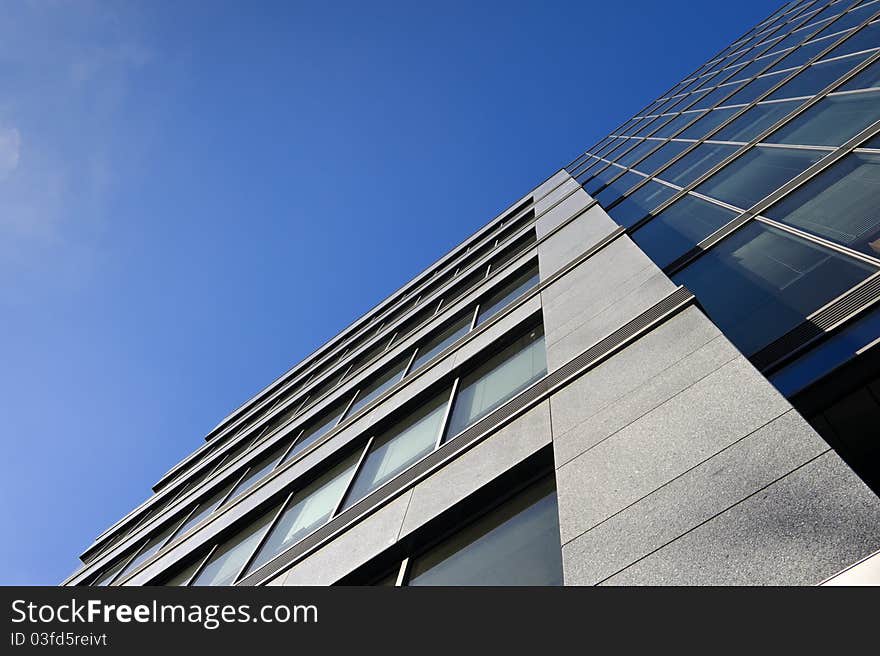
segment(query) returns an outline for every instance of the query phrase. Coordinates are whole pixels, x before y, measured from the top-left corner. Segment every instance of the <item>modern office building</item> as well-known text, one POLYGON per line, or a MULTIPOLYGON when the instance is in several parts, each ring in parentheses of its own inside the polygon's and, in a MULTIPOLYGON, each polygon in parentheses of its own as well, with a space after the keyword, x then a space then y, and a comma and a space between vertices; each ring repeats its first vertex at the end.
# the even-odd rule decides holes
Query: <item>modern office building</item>
POLYGON ((880 21, 880 2, 802 0, 786 4, 575 160, 527 193, 464 242, 224 419, 200 448, 157 481, 151 497, 97 537, 68 585, 127 585, 808 584, 880 581, 880 467, 880 21))

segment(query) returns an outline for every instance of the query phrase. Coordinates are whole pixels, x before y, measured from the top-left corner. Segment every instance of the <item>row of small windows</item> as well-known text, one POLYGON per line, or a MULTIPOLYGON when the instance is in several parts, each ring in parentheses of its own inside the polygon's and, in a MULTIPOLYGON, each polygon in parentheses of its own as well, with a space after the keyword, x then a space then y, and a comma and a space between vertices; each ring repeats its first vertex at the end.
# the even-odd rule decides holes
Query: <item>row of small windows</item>
MULTIPOLYGON (((166 580, 165 584, 228 585, 255 571, 336 515, 350 507, 546 375, 546 358, 543 329, 540 324, 521 329, 476 365, 469 368, 445 386, 429 391, 397 412, 361 440, 357 448, 338 454, 304 485, 298 481, 256 517, 245 517, 237 533, 211 546, 200 558, 166 580)), ((116 562, 95 578, 92 585, 106 585, 125 576, 175 538, 198 523, 231 497, 228 486, 197 505, 189 515, 176 521, 145 541, 139 549, 116 562)), ((274 458, 267 458, 272 466, 255 465, 261 477, 274 466, 274 458)), ((234 486, 231 495, 241 494, 243 479, 234 486)))
MULTIPOLYGON (((419 370, 471 331, 486 322, 535 286, 539 280, 537 265, 534 261, 515 273, 507 280, 447 323, 427 336, 410 351, 366 381, 363 385, 311 420, 298 431, 288 433, 288 437, 277 448, 242 470, 235 485, 192 508, 190 521, 184 523, 175 535, 179 535, 218 508, 242 494, 269 472, 303 452, 340 423, 409 375, 419 370)), ((207 468, 177 495, 157 507, 123 537, 162 513, 190 490, 217 472, 227 463, 240 462, 239 458, 259 442, 266 441, 284 426, 276 425, 271 432, 241 443, 222 458, 215 467, 207 468)))
MULTIPOLYGON (((387 338, 361 354, 347 367, 314 388, 307 390, 305 397, 297 398, 298 394, 291 393, 277 400, 267 411, 276 415, 266 421, 266 413, 255 417, 234 436, 218 441, 198 459, 189 464, 176 478, 217 452, 234 439, 250 431, 234 448, 219 457, 215 464, 205 468, 175 494, 140 517, 137 522, 123 528, 98 551, 90 555, 93 558, 120 541, 135 530, 160 514, 172 503, 186 494, 226 464, 231 462, 279 430, 369 365, 378 357, 415 331, 435 315, 534 246, 536 239, 534 228, 505 245, 504 250, 481 268, 466 275, 422 311, 403 323, 387 338)), ((445 347, 444 343, 451 343, 463 334, 459 325, 449 333, 447 342, 440 338, 436 344, 422 343, 409 363, 406 356, 396 364, 398 371, 389 370, 383 380, 373 381, 373 386, 361 388, 345 416, 351 415, 400 379, 419 368, 445 347)), ((502 289, 499 297, 482 299, 479 322, 483 322, 505 305, 506 292, 502 289)), ((313 442, 344 417, 331 412, 311 433, 313 442)), ((517 221, 515 225, 508 222, 507 230, 497 236, 499 240, 507 239, 521 229, 525 223, 517 221)), ((538 280, 535 269, 527 277, 532 279, 532 285, 538 280)), ((517 289, 523 282, 519 276, 512 285, 517 289)), ((489 242, 490 249, 499 243, 489 242)), ((487 251, 481 251, 477 255, 484 256, 487 251)), ((469 324, 463 332, 469 332, 469 324)), ((338 412, 346 412, 343 406, 338 412)))
MULTIPOLYGON (((323 363, 309 375, 307 379, 293 390, 287 382, 281 388, 275 387, 224 424, 230 425, 241 416, 258 409, 268 410, 292 396, 300 396, 306 391, 305 387, 334 370, 339 369, 341 362, 383 333, 394 342, 394 334, 387 335, 388 331, 404 316, 423 304, 442 287, 448 284, 483 258, 492 250, 505 243, 507 239, 534 220, 534 212, 530 211, 513 219, 532 203, 530 198, 511 212, 501 223, 497 231, 481 244, 473 247, 468 246, 458 265, 449 265, 445 272, 438 271, 418 288, 410 290, 381 314, 376 316, 365 330, 349 339, 344 349, 336 347, 332 356, 323 355, 317 360, 324 359, 323 363), (283 394, 283 398, 278 398, 278 394, 283 394), (266 403, 273 404, 267 408, 266 403)), ((247 430, 261 417, 253 416, 237 429, 237 434, 247 430)), ((366 352, 375 355, 375 349, 381 347, 383 351, 388 344, 387 339, 366 352)), ((162 482, 166 484, 180 475, 182 470, 162 482)), ((431 301, 448 305, 449 299, 435 299, 431 301)), ((474 272, 472 278, 480 279, 479 272, 474 272)), ((360 363, 369 358, 359 356, 360 363)), ((426 316, 420 315, 418 321, 423 321, 426 316)), ((319 396, 311 392, 312 399, 319 396)), ((358 369, 356 362, 351 368, 358 369)), ((324 382, 332 385, 333 380, 324 382)), ((426 312, 430 317, 434 312, 426 312)), ((499 264, 492 264, 497 269, 499 264)))

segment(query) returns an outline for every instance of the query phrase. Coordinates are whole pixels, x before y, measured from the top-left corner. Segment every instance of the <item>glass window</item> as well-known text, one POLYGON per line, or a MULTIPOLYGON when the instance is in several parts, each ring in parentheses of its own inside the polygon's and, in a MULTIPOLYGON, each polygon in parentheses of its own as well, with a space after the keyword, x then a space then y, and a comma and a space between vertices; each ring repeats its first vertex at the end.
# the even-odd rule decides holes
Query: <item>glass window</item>
POLYGON ((480 303, 480 310, 477 324, 483 323, 539 283, 539 275, 537 265, 532 265, 520 273, 480 303))
POLYGON ((745 209, 749 208, 758 201, 802 172, 826 154, 820 151, 754 147, 733 161, 697 187, 697 191, 745 209))
POLYGON ((877 9, 877 5, 869 3, 850 11, 837 20, 827 26, 822 33, 838 33, 853 28, 869 18, 877 9))
POLYGON ((880 156, 866 153, 853 153, 820 174, 764 212, 766 216, 876 257, 880 255, 880 156))
POLYGON ((595 199, 604 207, 609 206, 624 194, 628 190, 644 179, 644 176, 632 172, 628 172, 617 179, 596 195, 595 199))
POLYGON ((200 564, 202 559, 197 559, 182 569, 173 574, 167 579, 157 583, 157 585, 170 586, 183 586, 187 585, 190 579, 200 564))
POLYGON ((430 337, 424 344, 419 346, 417 355, 412 364, 411 371, 415 371, 464 335, 469 332, 472 319, 472 314, 467 314, 457 319, 437 333, 430 337))
POLYGON ((687 142, 669 141, 650 155, 644 160, 633 167, 646 174, 651 174, 664 164, 693 144, 687 142))
POLYGON ((775 103, 759 104, 749 109, 730 123, 713 136, 713 140, 724 141, 749 142, 783 117, 788 114, 801 104, 801 101, 787 101, 775 103))
POLYGON ((659 267, 665 267, 721 227, 733 220, 737 215, 732 211, 691 195, 687 195, 675 202, 633 233, 632 238, 659 267))
POLYGON ((220 490, 206 499, 200 502, 188 519, 177 529, 171 539, 183 534, 210 514, 227 495, 233 485, 230 484, 220 489, 220 490))
POLYGON ((658 174, 664 180, 683 187, 687 186, 714 166, 737 151, 739 146, 703 143, 658 174))
POLYGON ((589 194, 592 195, 601 189, 612 179, 622 173, 624 169, 614 165, 610 165, 604 170, 596 174, 593 178, 582 185, 583 189, 589 194))
POLYGON ((131 561, 126 566, 121 575, 126 575, 139 565, 144 562, 156 553, 174 532, 177 526, 177 521, 168 526, 157 535, 151 538, 131 561))
POLYGON ((624 167, 628 167, 633 163, 641 159, 650 151, 657 146, 657 142, 652 140, 645 140, 617 160, 617 163, 624 167))
MULTIPOLYGON (((692 121, 703 113, 698 111, 699 112, 689 112, 678 115, 672 120, 652 135, 655 137, 670 137, 674 135, 683 127, 692 121)), ((659 142, 655 141, 654 143, 655 147, 659 142)))
POLYGON ((841 145, 880 118, 880 92, 863 93, 828 96, 766 138, 765 142, 804 145, 818 145, 837 146, 841 145))
POLYGON ((345 416, 350 416, 366 405, 402 379, 403 373, 408 361, 400 361, 393 364, 383 371, 377 374, 375 378, 366 382, 348 411, 345 416))
POLYGON ((267 529, 278 508, 276 507, 261 516, 224 542, 219 545, 201 571, 190 584, 196 586, 224 586, 233 584, 267 529))
MULTIPOLYGON (((880 86, 880 62, 874 62, 836 90, 837 91, 845 91, 872 88, 880 86)), ((863 55, 857 55, 853 63, 849 68, 853 67, 866 57, 863 55)))
POLYGON ((540 378, 546 374, 546 359, 543 326, 534 329, 505 348, 462 379, 454 403, 449 425, 446 433, 447 439, 454 436, 476 421, 482 418, 540 378))
POLYGON ((791 51, 774 65, 768 72, 776 72, 801 66, 811 59, 820 52, 832 44, 833 40, 822 39, 817 41, 813 41, 791 51))
POLYGON ((413 560, 408 581, 409 586, 485 586, 500 585, 541 586, 562 585, 563 581, 557 503, 554 481, 550 476, 525 490, 413 560))
POLYGON ((771 100, 807 96, 813 96, 861 62, 867 56, 862 54, 828 62, 821 62, 812 65, 771 94, 767 99, 771 100))
POLYGON ((342 403, 338 403, 308 423, 302 434, 298 437, 295 444, 283 461, 286 462, 313 444, 325 434, 335 427, 339 421, 350 398, 346 398, 342 403))
POLYGON ((873 267, 821 246, 757 222, 750 222, 678 273, 672 276, 673 280, 694 292, 704 309, 730 340, 746 355, 752 354, 798 325, 810 314, 875 272, 873 267))
POLYGON ((608 210, 609 215, 620 225, 624 227, 630 227, 645 217, 654 209, 677 192, 674 188, 652 181, 650 181, 631 194, 617 205, 608 210))
POLYGON ((297 542, 327 521, 338 504, 353 473, 360 454, 357 451, 291 497, 282 513, 248 569, 249 573, 256 570, 291 545, 297 542))
POLYGON ((705 136, 735 113, 740 110, 736 108, 722 108, 711 111, 683 131, 678 137, 685 139, 699 139, 705 136))
POLYGON ((284 452, 289 445, 289 441, 288 443, 271 450, 266 454, 257 460, 249 469, 230 495, 229 500, 236 498, 252 487, 266 475, 276 467, 284 452))
POLYGON ((375 438, 347 496, 343 508, 347 508, 434 450, 441 428, 449 397, 449 391, 445 390, 431 400, 375 438))
MULTIPOLYGON (((857 32, 830 52, 826 57, 830 58, 867 50, 875 49, 880 46, 880 21, 874 22, 857 32)), ((821 41, 821 43, 827 46, 835 39, 821 41)))
POLYGON ((723 101, 722 105, 729 105, 746 104, 751 103, 784 78, 783 74, 770 74, 756 78, 731 97, 723 101))
POLYGON ((126 562, 126 558, 124 558, 115 564, 103 573, 90 585, 96 587, 101 587, 108 586, 124 566, 126 562))
POLYGON ((829 373, 842 364, 856 357, 857 351, 876 340, 880 330, 880 310, 876 310, 849 324, 818 345, 812 348, 792 362, 770 376, 769 380, 782 394, 788 398, 829 373))
MULTIPOLYGON (((713 108, 721 102, 723 98, 734 92, 744 86, 746 82, 737 82, 730 84, 726 84, 717 88, 695 105, 694 109, 713 108)), ((723 104, 728 104, 726 100, 723 104)))

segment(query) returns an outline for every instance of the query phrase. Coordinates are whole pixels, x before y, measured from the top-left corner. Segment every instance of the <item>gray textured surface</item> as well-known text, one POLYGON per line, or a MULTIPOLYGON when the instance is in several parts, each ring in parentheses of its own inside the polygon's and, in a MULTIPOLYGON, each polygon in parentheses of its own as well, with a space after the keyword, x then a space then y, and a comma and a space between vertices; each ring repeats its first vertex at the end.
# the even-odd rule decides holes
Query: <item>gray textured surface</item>
MULTIPOLYGON (((668 368, 645 380, 652 373, 645 360, 640 369, 635 362, 630 378, 622 381, 634 386, 644 381, 641 385, 632 389, 623 403, 610 402, 572 429, 562 434, 554 433, 554 446, 557 466, 561 466, 578 455, 647 413, 732 360, 739 357, 739 352, 722 335, 698 348, 668 368)), ((594 391, 593 396, 600 396, 599 390, 606 390, 605 382, 613 376, 599 375, 584 383, 589 387, 584 391, 589 395, 590 386, 594 391)), ((607 388, 609 393, 613 393, 615 389, 610 380, 607 388)), ((617 375, 618 379, 624 372, 618 370, 617 375)), ((664 348, 659 350, 671 356, 664 348)), ((656 364, 655 358, 650 363, 656 364)))
MULTIPOLYGON (((538 216, 545 212, 556 203, 574 192, 578 195, 582 196, 584 203, 589 202, 590 199, 574 179, 569 177, 568 179, 563 181, 559 186, 551 190, 545 195, 535 201, 535 211, 538 216)), ((542 236, 543 226, 539 230, 539 237, 542 236)))
POLYGON ((649 380, 719 336, 719 331, 697 308, 691 307, 658 326, 635 342, 555 394, 551 400, 553 417, 554 439, 559 438, 613 402, 630 393, 649 380))
MULTIPOLYGON (((545 280, 553 274, 596 244, 618 227, 599 206, 595 206, 538 245, 539 263, 541 279, 545 280)), ((549 212, 539 220, 546 228, 562 224, 586 206, 586 201, 580 197, 587 194, 576 194, 549 212)))
POLYGON ((593 585, 614 574, 739 502, 827 450, 828 446, 795 411, 791 410, 680 476, 674 479, 564 546, 563 552, 567 585, 593 585))
POLYGON ((829 451, 784 478, 609 579, 603 584, 693 585, 814 585, 880 547, 880 501, 834 453, 829 451))
POLYGON ((283 578, 283 585, 329 585, 394 544, 397 540, 412 491, 408 491, 356 524, 336 538, 292 567, 283 578))
POLYGON ((414 530, 536 452, 551 442, 549 403, 544 401, 457 458, 416 486, 403 524, 401 535, 405 535, 414 530))
POLYGON ((557 470, 561 536, 565 543, 725 447, 790 409, 789 404, 743 359, 737 358, 586 451, 557 470))

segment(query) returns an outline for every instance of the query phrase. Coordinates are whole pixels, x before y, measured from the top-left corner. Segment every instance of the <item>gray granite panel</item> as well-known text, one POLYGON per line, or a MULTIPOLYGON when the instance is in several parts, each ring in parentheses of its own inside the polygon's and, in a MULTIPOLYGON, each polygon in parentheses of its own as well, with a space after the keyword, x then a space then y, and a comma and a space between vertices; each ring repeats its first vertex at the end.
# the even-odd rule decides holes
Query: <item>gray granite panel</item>
POLYGON ((791 410, 638 501, 564 546, 563 554, 566 583, 570 585, 593 585, 609 577, 768 485, 827 450, 828 446, 795 410, 791 410))
POLYGON ((802 585, 815 584, 880 548, 880 499, 868 489, 834 452, 828 451, 823 455, 607 580, 603 584, 634 585, 802 585))
POLYGON ((557 470, 561 535, 563 543, 567 542, 749 433, 789 410, 791 406, 743 359, 737 358, 572 460, 557 470))

